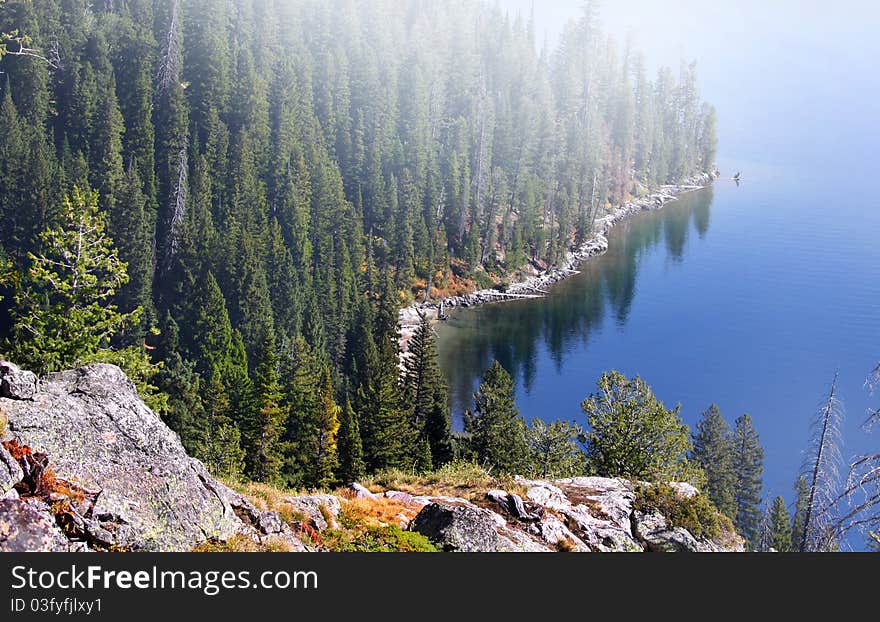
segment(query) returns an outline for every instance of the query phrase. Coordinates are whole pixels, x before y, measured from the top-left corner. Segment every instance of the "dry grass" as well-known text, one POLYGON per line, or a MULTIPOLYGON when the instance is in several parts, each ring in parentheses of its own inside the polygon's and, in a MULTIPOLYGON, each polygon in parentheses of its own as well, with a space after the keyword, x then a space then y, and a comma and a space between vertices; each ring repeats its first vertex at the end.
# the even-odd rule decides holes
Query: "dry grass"
POLYGON ((364 485, 372 491, 397 490, 415 495, 452 496, 468 498, 478 489, 484 491, 494 486, 496 480, 484 469, 477 464, 458 462, 447 465, 436 471, 426 474, 418 474, 396 469, 384 471, 365 480, 364 485))
POLYGON ((261 511, 276 511, 284 521, 292 526, 308 522, 309 518, 305 513, 295 508, 287 499, 301 494, 296 491, 283 490, 266 484, 253 482, 241 482, 230 480, 224 480, 223 483, 246 497, 261 511))
POLYGON ((226 541, 214 541, 206 542, 195 547, 191 552, 200 553, 218 553, 241 552, 294 552, 290 544, 281 539, 271 538, 262 543, 257 542, 249 537, 242 535, 236 535, 226 541))
POLYGON ((485 492, 494 489, 501 489, 524 497, 527 488, 508 475, 494 476, 482 466, 471 462, 453 462, 431 473, 420 474, 399 470, 388 470, 375 475, 365 480, 363 484, 373 492, 382 492, 388 490, 397 490, 417 496, 438 496, 459 497, 481 505, 486 501, 485 492))
POLYGON ((391 525, 404 526, 416 516, 421 508, 413 505, 408 505, 398 501, 384 497, 371 498, 357 498, 345 501, 342 509, 341 521, 344 526, 351 527, 358 526, 383 527, 391 525))
POLYGON ((0 407, 0 440, 4 439, 8 431, 8 417, 5 411, 0 407))

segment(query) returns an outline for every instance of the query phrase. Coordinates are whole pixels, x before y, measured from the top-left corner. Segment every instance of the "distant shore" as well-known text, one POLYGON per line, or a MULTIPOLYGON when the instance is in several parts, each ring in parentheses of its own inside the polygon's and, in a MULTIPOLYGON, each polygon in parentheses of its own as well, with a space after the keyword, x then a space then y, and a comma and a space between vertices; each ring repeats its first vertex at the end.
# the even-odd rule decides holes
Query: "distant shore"
POLYGON ((607 235, 617 224, 641 212, 657 210, 686 193, 708 187, 718 176, 717 171, 712 173, 704 172, 681 184, 660 186, 657 191, 645 197, 630 201, 613 209, 611 213, 595 221, 590 239, 576 249, 567 252, 564 260, 560 266, 552 266, 546 270, 511 283, 504 291, 493 289, 482 289, 469 294, 414 304, 404 308, 399 313, 401 351, 407 352, 408 343, 420 321, 420 315, 426 315, 433 320, 439 319, 441 305, 444 312, 459 308, 466 308, 515 300, 541 298, 548 294, 549 287, 578 273, 578 268, 588 259, 604 254, 608 249, 607 235))

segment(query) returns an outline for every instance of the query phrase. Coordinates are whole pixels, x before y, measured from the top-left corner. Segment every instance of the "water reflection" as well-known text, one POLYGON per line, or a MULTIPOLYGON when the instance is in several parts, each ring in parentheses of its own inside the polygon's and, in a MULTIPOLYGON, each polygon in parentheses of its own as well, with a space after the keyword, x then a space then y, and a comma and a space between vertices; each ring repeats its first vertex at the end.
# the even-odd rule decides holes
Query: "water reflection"
POLYGON ((691 227, 701 239, 708 233, 713 192, 710 188, 685 195, 681 200, 657 212, 643 214, 619 225, 611 234, 608 254, 584 264, 582 274, 555 286, 549 296, 541 300, 519 301, 454 312, 450 321, 439 326, 441 364, 448 381, 453 412, 457 415, 470 405, 475 384, 494 358, 499 360, 526 392, 531 392, 538 370, 539 351, 543 348, 558 371, 572 352, 588 353, 591 335, 601 330, 607 318, 621 331, 625 328, 637 289, 639 270, 644 256, 662 243, 674 265, 684 261, 691 227))

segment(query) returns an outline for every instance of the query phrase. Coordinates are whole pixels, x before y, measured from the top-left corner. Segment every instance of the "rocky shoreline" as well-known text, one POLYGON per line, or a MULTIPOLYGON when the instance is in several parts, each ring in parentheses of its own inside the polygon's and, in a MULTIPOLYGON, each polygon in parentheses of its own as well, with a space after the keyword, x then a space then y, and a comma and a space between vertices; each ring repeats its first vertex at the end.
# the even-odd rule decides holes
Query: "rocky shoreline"
POLYGON ((402 352, 406 352, 409 341, 419 323, 421 315, 426 315, 433 320, 439 319, 440 313, 452 309, 465 308, 515 300, 540 298, 548 294, 547 288, 573 275, 578 274, 578 268, 590 258, 604 254, 608 249, 607 235, 620 222, 636 214, 646 211, 654 211, 679 198, 682 194, 707 187, 720 175, 715 171, 711 173, 704 172, 681 184, 661 186, 659 190, 643 198, 628 202, 616 208, 609 214, 595 221, 591 238, 578 248, 568 251, 561 266, 553 266, 542 272, 511 284, 503 291, 492 289, 479 290, 469 294, 409 305, 399 311, 400 340, 402 352))

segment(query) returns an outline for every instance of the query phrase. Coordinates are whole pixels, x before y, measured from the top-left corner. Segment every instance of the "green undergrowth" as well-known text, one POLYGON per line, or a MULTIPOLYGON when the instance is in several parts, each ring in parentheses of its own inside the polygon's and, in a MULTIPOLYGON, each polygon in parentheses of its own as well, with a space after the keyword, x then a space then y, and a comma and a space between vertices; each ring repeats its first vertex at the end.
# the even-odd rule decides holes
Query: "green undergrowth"
POLYGON ((729 519, 718 511, 706 495, 700 493, 687 498, 666 482, 657 484, 641 485, 636 488, 635 509, 644 514, 657 512, 663 516, 671 527, 680 527, 686 529, 696 538, 717 539, 728 533, 733 533, 733 527, 729 519))

